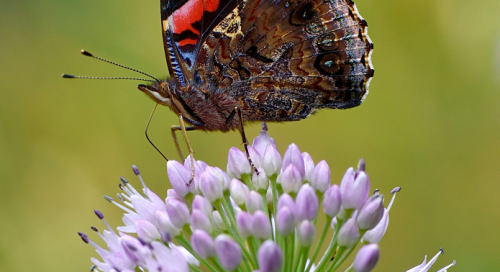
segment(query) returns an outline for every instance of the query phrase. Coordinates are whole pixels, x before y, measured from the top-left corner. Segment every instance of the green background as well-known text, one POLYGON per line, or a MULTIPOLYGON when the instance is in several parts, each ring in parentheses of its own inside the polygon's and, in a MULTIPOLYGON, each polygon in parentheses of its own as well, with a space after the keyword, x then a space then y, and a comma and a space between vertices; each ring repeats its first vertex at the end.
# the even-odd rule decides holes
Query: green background
MULTIPOLYGON (((311 154, 315 162, 325 159, 331 167, 333 181, 338 183, 347 167, 356 165, 360 157, 365 158, 372 185, 386 195, 395 185, 403 188, 392 209, 389 229, 381 244, 381 259, 376 271, 403 271, 421 262, 424 255, 433 255, 441 246, 446 250, 434 270, 456 259, 459 264, 450 271, 500 271, 499 249, 500 218, 500 1, 441 0, 437 1, 378 1, 358 0, 356 5, 369 24, 369 34, 375 45, 372 59, 376 70, 367 99, 361 107, 345 111, 324 110, 302 122, 269 124, 270 135, 276 139, 281 153, 292 142, 311 154)), ((136 89, 137 81, 67 80, 59 78, 62 73, 96 76, 138 76, 131 72, 81 56, 78 51, 83 48, 97 55, 144 71, 158 77, 165 77, 167 71, 161 40, 158 1, 42 1, 2 1, 0 5, 0 54, 2 79, 0 97, 0 214, 1 218, 0 271, 88 271, 94 250, 80 241, 76 231, 91 232, 89 226, 104 227, 93 214, 93 208, 102 210, 114 227, 120 224, 121 212, 101 198, 103 194, 115 195, 121 174, 138 184, 130 169, 131 164, 138 165, 148 185, 163 198, 168 186, 164 161, 145 139, 143 131, 154 103, 136 89)), ((232 146, 242 147, 238 132, 222 133, 191 132, 189 136, 198 158, 225 170, 228 150, 232 146)), ((178 159, 169 132, 170 125, 178 124, 176 116, 163 107, 155 115, 149 132, 153 140, 169 157, 178 159)), ((247 127, 247 137, 254 138, 260 128, 259 124, 247 127)))

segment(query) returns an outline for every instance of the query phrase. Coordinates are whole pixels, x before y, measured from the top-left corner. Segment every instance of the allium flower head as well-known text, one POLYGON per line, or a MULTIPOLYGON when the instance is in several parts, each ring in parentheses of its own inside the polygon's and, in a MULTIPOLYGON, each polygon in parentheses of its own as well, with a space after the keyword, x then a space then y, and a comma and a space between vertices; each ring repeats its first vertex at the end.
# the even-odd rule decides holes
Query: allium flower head
MULTIPOLYGON (((92 257, 93 271, 118 272, 147 271, 158 272, 209 271, 252 271, 267 272, 290 271, 336 271, 352 253, 357 255, 347 271, 367 272, 373 269, 381 256, 381 250, 377 244, 383 237, 389 224, 389 211, 400 188, 393 189, 393 196, 388 208, 383 205, 384 198, 378 192, 369 197, 370 182, 364 160, 360 160, 357 171, 350 167, 339 184, 332 184, 329 165, 323 160, 316 164, 309 154, 301 151, 297 145, 290 144, 282 157, 274 140, 268 135, 266 125, 247 149, 259 175, 252 168, 245 153, 234 147, 228 151, 227 172, 189 157, 183 162, 169 161, 166 166, 172 189, 168 189, 165 200, 150 191, 141 177, 137 167, 133 165, 133 172, 141 180, 142 190, 137 190, 123 177, 118 201, 107 195, 105 199, 122 209, 124 226, 118 227, 116 232, 104 219, 104 215, 96 209, 95 213, 107 228, 101 232, 93 227, 108 248, 101 247, 85 234, 79 233, 81 239, 95 248, 101 260, 92 257), (331 240, 326 239, 328 232, 333 232, 331 240), (328 247, 323 253, 321 249, 325 243, 328 247)), ((437 258, 437 255, 429 261, 409 270, 413 272, 426 272, 437 258)), ((439 271, 452 267, 454 263, 439 271)))

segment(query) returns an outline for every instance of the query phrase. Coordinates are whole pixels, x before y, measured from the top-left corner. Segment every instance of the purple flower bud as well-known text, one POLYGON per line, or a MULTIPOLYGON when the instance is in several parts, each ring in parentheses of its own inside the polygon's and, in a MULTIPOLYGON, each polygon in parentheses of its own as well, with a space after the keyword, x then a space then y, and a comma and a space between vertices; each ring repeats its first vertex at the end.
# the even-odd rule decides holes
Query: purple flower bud
POLYGON ((338 238, 338 244, 339 246, 350 247, 354 246, 357 242, 359 237, 359 232, 358 228, 354 219, 350 218, 341 226, 339 231, 338 238))
POLYGON ((380 251, 379 246, 376 244, 369 244, 364 246, 360 249, 356 255, 353 265, 354 271, 359 272, 370 272, 376 265, 379 259, 380 251))
POLYGON ((252 217, 249 213, 242 211, 237 213, 236 218, 236 223, 238 231, 242 237, 245 240, 248 236, 252 235, 251 225, 252 221, 252 217))
POLYGON ((313 188, 308 184, 304 184, 299 191, 296 198, 297 216, 299 221, 306 220, 312 221, 317 215, 318 209, 318 198, 313 188))
POLYGON ((302 177, 298 169, 293 165, 289 165, 280 175, 281 179, 281 184, 284 192, 287 193, 293 192, 297 192, 302 184, 302 177))
POLYGON ((134 222, 137 234, 139 238, 147 242, 150 242, 161 238, 161 236, 156 226, 151 223, 151 222, 144 220, 137 220, 134 222))
POLYGON ((238 267, 242 259, 242 254, 241 249, 237 243, 229 236, 224 234, 220 234, 215 240, 215 251, 217 255, 221 265, 223 268, 232 271, 238 267))
POLYGON ((175 198, 179 200, 181 199, 181 196, 180 198, 174 189, 167 189, 167 197, 166 197, 167 199, 171 198, 169 199, 175 198))
POLYGON ((212 216, 213 208, 211 204, 207 199, 200 195, 196 195, 193 200, 192 205, 192 209, 194 210, 196 209, 201 211, 209 218, 212 216))
POLYGON ((384 211, 383 200, 383 196, 379 194, 375 194, 368 198, 358 212, 356 218, 357 225, 360 230, 369 230, 374 228, 380 221, 383 215, 384 211))
POLYGON ((266 214, 262 211, 258 210, 252 216, 252 222, 251 224, 253 236, 257 238, 264 239, 268 239, 271 235, 271 229, 270 222, 266 214))
POLYGON ((245 200, 249 192, 249 190, 248 186, 239 180, 237 179, 232 179, 230 183, 230 187, 229 189, 231 197, 233 200, 237 205, 241 205, 245 203, 245 200))
POLYGON ((315 228, 313 224, 309 221, 307 220, 303 220, 299 225, 297 231, 299 243, 304 247, 308 247, 311 246, 314 240, 315 234, 315 228))
POLYGON ((335 184, 331 186, 326 191, 324 195, 323 202, 323 207, 324 213, 331 217, 335 217, 339 211, 341 207, 341 198, 339 185, 335 184))
POLYGON ((195 252, 202 258, 207 258, 211 257, 215 255, 214 242, 212 238, 209 234, 202 230, 194 230, 194 231, 191 237, 191 244, 195 252))
POLYGON ((167 233, 172 237, 177 237, 180 233, 180 228, 175 227, 171 221, 166 211, 156 211, 156 219, 159 225, 158 228, 161 234, 167 233))
POLYGON ((293 144, 290 144, 285 153, 284 158, 283 156, 282 168, 285 169, 290 165, 295 165, 293 166, 297 169, 300 176, 300 181, 304 180, 305 174, 304 160, 303 159, 300 150, 297 145, 293 144))
POLYGON ((330 184, 330 169, 328 165, 325 160, 322 160, 315 166, 312 172, 310 180, 311 182, 311 186, 320 192, 323 193, 329 188, 330 184))
POLYGON ((279 152, 276 147, 277 146, 272 145, 268 145, 266 149, 265 150, 263 157, 263 167, 266 174, 266 175, 271 176, 278 174, 281 168, 282 162, 281 156, 279 152))
POLYGON ((252 162, 256 168, 258 168, 262 167, 263 163, 263 158, 261 154, 263 154, 264 153, 260 153, 255 149, 251 146, 248 146, 248 152, 252 161, 252 162))
POLYGON ((208 217, 200 210, 194 209, 191 214, 191 227, 196 230, 196 229, 200 229, 206 231, 204 232, 211 233, 212 231, 212 226, 210 221, 208 217))
POLYGON ((201 167, 206 167, 207 165, 206 163, 199 161, 202 163, 198 164, 198 161, 194 160, 194 157, 191 161, 191 155, 188 155, 184 162, 184 167, 190 171, 191 173, 191 164, 193 160, 194 164, 194 170, 195 176, 199 176, 204 170, 205 169, 201 167))
POLYGON ((384 212, 381 220, 380 221, 374 228, 367 231, 365 233, 363 236, 362 241, 365 243, 379 243, 383 237, 388 227, 389 219, 389 214, 387 209, 384 209, 384 212))
POLYGON ((258 252, 258 256, 259 272, 279 272, 282 264, 282 253, 279 246, 273 241, 267 240, 260 246, 258 252))
POLYGON ((212 216, 214 224, 214 226, 218 232, 221 232, 226 230, 227 228, 225 224, 224 223, 223 219, 222 219, 220 214, 219 211, 215 210, 214 212, 213 210, 212 216))
POLYGON ((223 187, 221 181, 214 175, 209 171, 206 171, 201 174, 200 179, 200 189, 206 199, 210 201, 212 203, 221 198, 222 198, 223 194, 223 187))
POLYGON ((340 187, 341 198, 342 202, 342 206, 345 210, 354 209, 358 209, 362 206, 366 199, 369 193, 369 189, 370 185, 369 179, 365 172, 360 172, 355 176, 354 168, 349 168, 346 172, 341 182, 340 187))
POLYGON ((229 185, 230 179, 228 175, 223 171, 219 168, 216 167, 206 166, 204 172, 208 172, 217 177, 219 181, 220 181, 224 191, 229 189, 229 185))
POLYGON ((173 188, 179 197, 183 197, 187 195, 190 191, 192 185, 194 188, 194 184, 189 184, 191 177, 191 171, 183 166, 183 165, 176 161, 171 160, 167 162, 167 171, 170 182, 173 188))
POLYGON ((182 229, 183 226, 188 223, 190 219, 188 207, 183 203, 175 199, 171 199, 167 204, 167 212, 170 219, 170 220, 175 227, 182 229))
POLYGON ((292 197, 286 193, 283 193, 278 200, 277 209, 278 211, 282 208, 286 206, 289 209, 293 216, 294 220, 293 224, 295 225, 299 220, 298 221, 297 210, 296 205, 292 197))
POLYGON ((294 214, 287 206, 282 206, 284 207, 279 208, 276 217, 276 225, 277 229, 283 236, 287 236, 294 232, 295 226, 295 222, 296 220, 294 214))
POLYGON ((255 137, 252 144, 252 147, 262 155, 267 147, 270 145, 272 145, 272 143, 271 139, 266 131, 262 130, 259 132, 259 136, 255 137))
POLYGON ((259 167, 257 167, 258 173, 254 172, 252 176, 252 184, 255 190, 260 191, 266 191, 269 187, 269 180, 263 168, 259 167))
POLYGON ((337 225, 338 221, 337 222, 337 217, 334 217, 331 221, 330 227, 332 228, 330 229, 335 229, 337 225))
POLYGON ((245 154, 245 153, 234 147, 233 147, 229 150, 228 155, 228 169, 233 175, 234 173, 234 177, 240 179, 242 174, 250 174, 252 171, 251 167, 245 154))
POLYGON ((246 198, 245 203, 247 211, 251 214, 258 210, 263 210, 263 206, 264 204, 262 196, 257 192, 252 190, 253 191, 250 191, 246 198))
POLYGON ((315 168, 313 159, 311 157, 307 152, 304 152, 301 154, 304 162, 304 166, 305 172, 304 180, 309 181, 311 181, 311 175, 313 171, 314 167, 315 168))

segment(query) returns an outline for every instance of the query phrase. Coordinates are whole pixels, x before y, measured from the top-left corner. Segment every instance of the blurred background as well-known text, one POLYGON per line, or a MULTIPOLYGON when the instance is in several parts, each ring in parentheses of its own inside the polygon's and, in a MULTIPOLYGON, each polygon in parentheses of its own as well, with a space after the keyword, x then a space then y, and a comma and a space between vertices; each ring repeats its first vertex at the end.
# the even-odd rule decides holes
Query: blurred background
MULTIPOLYGON (((420 263, 425 255, 434 255, 440 246, 446 250, 434 270, 456 259, 459 264, 450 271, 500 271, 498 252, 500 216, 500 0, 487 0, 479 2, 462 0, 418 1, 392 0, 378 1, 356 0, 357 7, 369 24, 369 34, 376 47, 372 58, 376 71, 367 99, 362 106, 347 111, 324 110, 299 123, 269 124, 269 133, 276 141, 281 152, 293 141, 316 161, 326 160, 332 169, 332 181, 338 183, 347 167, 356 165, 359 158, 365 158, 372 185, 386 195, 395 185, 403 188, 391 212, 391 224, 381 244, 382 256, 376 271, 404 271, 420 263)), ((0 271, 88 271, 91 256, 97 256, 93 249, 79 240, 77 231, 89 231, 90 226, 103 227, 92 211, 100 208, 114 227, 120 225, 122 212, 102 199, 102 194, 116 195, 120 176, 124 176, 139 186, 130 166, 136 164, 150 187, 163 198, 169 185, 164 161, 145 139, 144 128, 154 103, 135 88, 139 81, 67 80, 60 78, 61 73, 95 76, 138 76, 135 73, 82 56, 78 50, 85 49, 94 54, 146 72, 158 77, 165 77, 167 71, 162 44, 158 1, 90 1, 42 0, 38 1, 0 1, 0 51, 2 83, 0 95, 0 209, 2 236, 0 244, 0 271)), ((213 133, 193 132, 188 134, 197 158, 225 170, 228 151, 231 146, 242 147, 239 133, 213 133)), ((150 137, 170 158, 178 159, 168 127, 178 124, 177 116, 162 107, 155 115, 150 128, 150 137)), ((245 128, 250 140, 258 134, 260 124, 245 128)))

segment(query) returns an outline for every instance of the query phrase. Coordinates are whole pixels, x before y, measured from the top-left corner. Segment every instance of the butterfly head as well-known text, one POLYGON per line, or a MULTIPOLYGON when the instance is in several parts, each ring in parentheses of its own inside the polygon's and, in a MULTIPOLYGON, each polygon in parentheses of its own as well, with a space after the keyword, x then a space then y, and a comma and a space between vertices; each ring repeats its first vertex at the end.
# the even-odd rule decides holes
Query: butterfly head
POLYGON ((156 102, 158 103, 169 107, 172 108, 172 104, 171 93, 169 85, 166 81, 159 81, 149 85, 139 84, 138 89, 144 93, 156 102))

